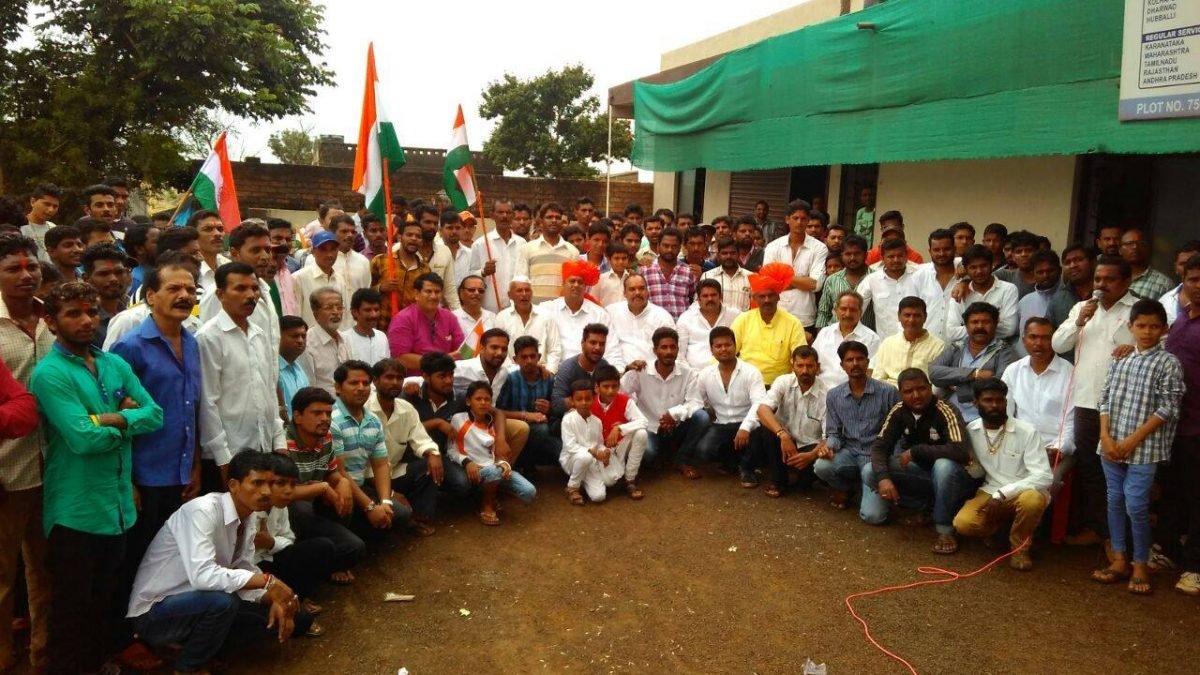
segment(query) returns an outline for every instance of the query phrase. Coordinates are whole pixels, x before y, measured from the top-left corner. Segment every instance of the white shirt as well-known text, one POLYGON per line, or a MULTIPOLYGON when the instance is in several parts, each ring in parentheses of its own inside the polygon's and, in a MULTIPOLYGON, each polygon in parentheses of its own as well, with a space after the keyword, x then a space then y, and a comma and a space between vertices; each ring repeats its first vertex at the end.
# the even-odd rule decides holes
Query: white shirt
POLYGON ((464 336, 465 341, 469 341, 476 325, 481 319, 483 323, 482 328, 484 332, 495 327, 496 314, 486 309, 480 308, 481 314, 479 318, 471 317, 461 306, 451 311, 458 320, 459 324, 464 336))
POLYGON ((203 458, 215 460, 218 465, 226 465, 235 453, 247 449, 269 452, 287 447, 283 424, 278 412, 277 384, 279 373, 277 347, 269 344, 263 331, 251 322, 244 333, 223 309, 215 318, 204 325, 196 334, 201 358, 202 388, 203 399, 200 411, 200 433, 203 458))
MULTIPOLYGON (((764 251, 763 264, 782 262, 792 266, 795 276, 808 276, 816 281, 818 290, 822 286, 825 276, 825 262, 828 255, 828 248, 816 238, 806 236, 799 250, 793 257, 787 234, 767 244, 764 251)), ((815 324, 817 306, 815 292, 789 289, 780 294, 779 306, 786 310, 801 321, 802 326, 811 326, 815 324)))
POLYGON ((946 343, 959 342, 967 339, 967 331, 963 323, 962 313, 974 302, 985 302, 999 309, 999 321, 996 332, 996 337, 1006 341, 1018 335, 1018 311, 1019 291, 1014 284, 995 278, 992 285, 987 292, 981 294, 976 289, 972 281, 969 285, 968 292, 961 302, 957 302, 947 307, 946 318, 946 343))
POLYGON ((727 386, 722 382, 719 363, 714 363, 699 371, 697 378, 702 399, 715 413, 715 423, 720 424, 740 423, 739 430, 752 431, 758 426, 757 412, 758 404, 767 396, 762 374, 754 367, 740 360, 737 360, 727 386))
POLYGON ((723 267, 718 266, 701 274, 701 279, 715 279, 721 284, 723 304, 742 312, 749 310, 752 293, 749 282, 750 272, 744 268, 739 266, 736 272, 732 275, 726 274, 723 267))
POLYGON ((612 269, 601 273, 599 280, 590 290, 591 293, 604 308, 624 300, 624 276, 620 277, 612 269))
POLYGON ((515 343, 517 338, 526 335, 531 336, 538 341, 540 356, 539 363, 552 372, 556 372, 562 360, 562 344, 556 323, 544 315, 544 311, 535 306, 531 307, 529 321, 525 323, 512 305, 496 314, 495 325, 509 334, 509 358, 515 358, 515 343))
POLYGON ((1163 306, 1166 313, 1168 327, 1170 327, 1177 318, 1179 313, 1180 307, 1179 299, 1182 289, 1182 283, 1173 289, 1164 294, 1159 301, 1163 306))
MULTIPOLYGON (((128 333, 138 328, 151 314, 151 308, 146 303, 139 303, 114 315, 110 320, 103 345, 103 351, 110 351, 112 346, 128 333)), ((199 329, 203 323, 197 316, 189 315, 183 322, 183 327, 194 335, 199 329)))
MULTIPOLYGON (((215 268, 209 266, 207 262, 203 260, 200 263, 200 274, 197 280, 198 291, 200 296, 209 295, 215 293, 216 286, 215 273, 215 268)), ((232 262, 230 258, 218 253, 216 257, 217 267, 227 263, 232 262)))
POLYGON ((507 362, 502 363, 494 379, 489 380, 479 356, 471 359, 456 361, 453 382, 455 399, 465 400, 467 387, 474 381, 490 381, 491 385, 493 400, 498 399, 501 391, 510 374, 516 368, 507 362))
POLYGON ((374 366, 378 361, 391 357, 389 345, 386 334, 377 329, 373 329, 370 337, 359 334, 354 326, 340 331, 343 341, 348 344, 353 358, 374 366))
POLYGON ((610 328, 604 358, 619 371, 623 370, 625 364, 621 360, 621 351, 611 329, 611 321, 607 312, 597 304, 584 300, 578 312, 572 312, 561 297, 538 304, 537 309, 548 319, 556 324, 562 347, 561 360, 565 361, 580 354, 581 350, 583 327, 592 323, 602 324, 610 328))
MULTIPOLYGON (((984 428, 982 418, 968 423, 967 430, 973 462, 968 468, 974 478, 986 478, 980 489, 994 497, 999 491, 1005 500, 1014 499, 1026 490, 1035 490, 1046 496, 1053 481, 1053 476, 1040 434, 1032 425, 1015 418, 1009 418, 1004 426, 1004 435, 995 454, 989 451, 987 438, 988 432, 984 428)), ((993 443, 997 440, 1000 430, 989 432, 993 443)))
POLYGON ((633 315, 626 300, 607 307, 610 323, 609 344, 615 343, 620 351, 620 362, 625 365, 641 360, 651 364, 655 359, 651 336, 659 328, 665 327, 674 328, 675 324, 671 316, 664 308, 648 302, 639 315, 633 315))
POLYGON ((311 294, 318 289, 330 288, 338 292, 342 298, 343 308, 343 317, 338 329, 352 326, 354 321, 350 311, 352 291, 348 292, 349 286, 340 270, 335 265, 331 270, 330 274, 326 274, 316 265, 304 267, 291 275, 296 300, 303 318, 311 330, 316 329, 317 324, 311 303, 311 294))
POLYGON ((30 222, 20 227, 21 234, 34 240, 37 245, 38 259, 45 262, 51 262, 47 252, 44 239, 49 230, 57 226, 54 222, 48 221, 42 224, 37 224, 30 222))
POLYGON ((255 512, 252 517, 258 520, 257 531, 265 531, 272 536, 273 544, 270 550, 256 550, 253 557, 253 561, 255 565, 264 560, 272 562, 275 554, 295 543, 296 536, 290 525, 290 520, 287 508, 272 507, 268 513, 255 512))
POLYGON ((461 285, 461 281, 470 274, 470 265, 472 254, 472 246, 468 243, 464 242, 460 242, 458 246, 457 252, 453 251, 447 243, 446 246, 447 250, 450 250, 454 263, 454 272, 456 281, 461 285))
POLYGON ((1071 393, 1068 388, 1074 367, 1062 357, 1054 356, 1045 370, 1039 376, 1032 368, 1031 357, 1027 356, 1008 366, 1001 379, 1009 388, 1007 399, 1009 416, 1031 424, 1040 433, 1044 449, 1056 448, 1065 454, 1072 454, 1074 450, 1074 415, 1072 409, 1071 393))
POLYGON ((307 375, 311 386, 320 387, 336 397, 334 377, 334 372, 340 364, 353 358, 353 351, 348 342, 342 338, 341 334, 331 335, 318 324, 307 330, 305 351, 298 360, 307 375))
MULTIPOLYGON (((269 343, 277 350, 279 344, 281 333, 279 318, 276 313, 271 298, 269 285, 259 278, 260 295, 254 311, 249 318, 249 322, 259 327, 264 333, 269 343)), ((199 320, 202 325, 209 322, 221 312, 222 308, 220 300, 214 292, 201 298, 199 304, 199 320)))
MULTIPOLYGON (((443 303, 450 309, 458 308, 459 302, 457 291, 459 280, 455 274, 453 254, 439 236, 434 239, 431 255, 427 261, 431 271, 439 275, 443 280, 443 303)), ((424 259, 424 252, 420 254, 424 259)), ((393 250, 397 250, 394 246, 393 250)))
MULTIPOLYGON (((371 278, 370 261, 365 255, 352 250, 348 252, 339 252, 334 264, 334 269, 339 275, 349 291, 351 297, 356 289, 371 287, 371 278)), ((312 267, 316 266, 315 258, 309 254, 303 263, 302 268, 312 267)), ((345 310, 350 311, 348 302, 345 310)))
POLYGON ((1138 298, 1128 292, 1106 311, 1102 303, 1097 303, 1096 311, 1081 330, 1076 324, 1080 312, 1087 301, 1081 301, 1073 306, 1067 318, 1057 329, 1052 338, 1052 349, 1061 354, 1075 349, 1075 375, 1073 397, 1075 407, 1098 410, 1100 396, 1112 358, 1111 354, 1119 345, 1134 345, 1134 340, 1128 328, 1129 311, 1138 298))
POLYGON ((957 277, 953 277, 943 288, 937 276, 937 269, 931 261, 917 266, 916 279, 919 288, 923 289, 926 294, 927 312, 926 328, 943 340, 948 342, 945 332, 947 323, 946 314, 949 309, 954 303, 952 293, 958 282, 957 277), (939 291, 941 295, 939 300, 931 304, 929 298, 939 291))
MULTIPOLYGON (((383 411, 376 393, 372 392, 364 407, 382 421, 392 479, 398 478, 406 474, 408 462, 403 461, 410 451, 417 457, 422 457, 427 453, 434 455, 441 455, 437 443, 430 437, 420 421, 419 415, 413 406, 402 398, 394 399, 393 411, 390 416, 383 411)), ((373 472, 368 462, 365 475, 369 478, 373 476, 373 472)))
POLYGON ((839 346, 846 341, 857 341, 866 346, 872 364, 881 340, 877 333, 859 322, 848 335, 843 336, 839 323, 836 322, 820 330, 813 342, 812 347, 818 352, 820 369, 818 377, 828 390, 848 381, 848 376, 842 368, 837 352, 839 346))
POLYGON ((137 617, 149 612, 154 605, 167 597, 193 591, 217 591, 230 594, 237 593, 241 599, 257 603, 265 593, 265 589, 241 590, 261 570, 253 563, 258 514, 251 514, 242 532, 240 549, 238 545, 238 529, 241 524, 231 495, 226 492, 203 494, 187 502, 172 514, 153 540, 143 558, 134 581, 127 612, 127 617, 137 617))
POLYGON ((773 411, 777 419, 788 431, 797 446, 803 446, 819 442, 824 436, 825 425, 827 389, 818 378, 807 391, 802 391, 795 373, 791 372, 777 378, 760 405, 773 411))
POLYGON ((932 289, 927 275, 920 275, 915 271, 906 270, 898 279, 894 279, 881 269, 869 273, 859 284, 857 291, 863 298, 863 312, 874 303, 875 311, 875 333, 882 339, 898 334, 902 330, 898 319, 899 303, 906 297, 919 297, 926 303, 928 325, 929 308, 940 303, 943 291, 935 282, 932 289))
POLYGON ((665 379, 658 374, 654 362, 650 362, 640 371, 631 370, 625 373, 621 380, 621 390, 635 399, 639 408, 647 419, 647 429, 652 433, 658 433, 660 417, 666 412, 679 423, 686 420, 703 407, 696 373, 682 361, 676 361, 675 366, 665 379))
POLYGON ((723 304, 715 323, 710 325, 701 312, 698 304, 694 303, 678 318, 676 329, 679 335, 678 347, 679 357, 685 360, 693 369, 698 371, 713 363, 713 359, 709 342, 709 335, 712 329, 718 326, 730 327, 734 319, 742 312, 731 306, 723 304))
POLYGON ((495 284, 498 288, 499 307, 496 300, 497 295, 493 288, 493 277, 485 277, 484 307, 490 311, 497 312, 509 306, 511 302, 507 295, 509 285, 514 274, 519 250, 527 241, 513 232, 506 243, 494 228, 487 232, 487 243, 479 241, 472 245, 468 266, 471 274, 481 274, 484 265, 488 259, 488 250, 489 246, 495 265, 495 284))
POLYGON ((559 460, 561 464, 565 464, 572 456, 585 454, 589 454, 591 450, 603 448, 602 423, 595 415, 590 415, 585 419, 575 409, 570 409, 563 418, 561 424, 561 433, 562 447, 559 460))

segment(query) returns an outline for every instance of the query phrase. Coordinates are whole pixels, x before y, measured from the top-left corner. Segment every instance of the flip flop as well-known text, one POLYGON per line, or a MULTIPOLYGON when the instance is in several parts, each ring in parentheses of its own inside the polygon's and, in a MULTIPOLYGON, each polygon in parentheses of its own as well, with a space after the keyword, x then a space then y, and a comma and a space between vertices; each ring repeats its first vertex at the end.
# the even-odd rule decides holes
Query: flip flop
POLYGON ((634 500, 640 500, 644 498, 644 493, 635 481, 626 481, 626 490, 630 498, 634 500))
POLYGON ((484 525, 491 526, 497 526, 501 524, 501 520, 497 514, 493 512, 485 512, 481 511, 479 514, 479 519, 484 525))
POLYGON ((932 547, 932 551, 936 554, 943 555, 950 555, 956 553, 958 549, 958 543, 954 536, 949 534, 939 534, 932 547))
POLYGON ((320 625, 314 621, 304 635, 307 637, 319 637, 325 633, 325 629, 320 625))
POLYGON ((352 585, 355 580, 352 574, 347 570, 342 570, 342 571, 331 574, 328 580, 332 585, 345 586, 352 585), (340 574, 346 575, 343 579, 338 579, 335 575, 340 574))
POLYGON ((773 485, 770 485, 764 489, 764 493, 771 498, 778 498, 782 496, 780 490, 773 485))
POLYGON ((1092 572, 1091 579, 1098 583, 1107 585, 1112 584, 1129 579, 1132 575, 1131 569, 1119 570, 1109 567, 1092 572))
POLYGON ((1142 577, 1131 576, 1127 588, 1129 594, 1147 596, 1153 594, 1153 588, 1150 584, 1150 580, 1142 577), (1144 586, 1144 589, 1136 589, 1135 586, 1144 586))
POLYGON ((409 528, 416 536, 423 537, 427 537, 433 535, 436 531, 435 527, 424 521, 414 520, 410 523, 409 528))

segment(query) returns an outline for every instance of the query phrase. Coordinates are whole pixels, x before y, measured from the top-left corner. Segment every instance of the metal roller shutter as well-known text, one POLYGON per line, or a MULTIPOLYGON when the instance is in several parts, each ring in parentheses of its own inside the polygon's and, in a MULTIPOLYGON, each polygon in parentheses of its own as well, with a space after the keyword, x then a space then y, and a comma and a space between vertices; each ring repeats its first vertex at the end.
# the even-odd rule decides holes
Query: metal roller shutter
POLYGON ((772 221, 782 220, 784 210, 789 199, 791 176, 791 168, 781 168, 769 170, 732 172, 730 180, 730 199, 728 215, 733 219, 746 215, 753 215, 755 203, 759 200, 766 200, 770 208, 769 216, 772 221))

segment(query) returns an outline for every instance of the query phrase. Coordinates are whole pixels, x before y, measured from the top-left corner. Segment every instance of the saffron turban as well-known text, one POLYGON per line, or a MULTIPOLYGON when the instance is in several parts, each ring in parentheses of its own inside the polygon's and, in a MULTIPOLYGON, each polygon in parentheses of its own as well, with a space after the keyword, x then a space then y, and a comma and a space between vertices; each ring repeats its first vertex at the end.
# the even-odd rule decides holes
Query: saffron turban
POLYGON ((750 275, 749 280, 752 292, 756 294, 770 290, 781 293, 790 287, 794 274, 793 266, 780 262, 765 264, 757 273, 750 275))
POLYGON ((585 260, 568 260, 562 264, 562 279, 565 281, 572 277, 581 277, 585 285, 590 287, 595 285, 599 282, 600 273, 599 268, 590 262, 585 260))

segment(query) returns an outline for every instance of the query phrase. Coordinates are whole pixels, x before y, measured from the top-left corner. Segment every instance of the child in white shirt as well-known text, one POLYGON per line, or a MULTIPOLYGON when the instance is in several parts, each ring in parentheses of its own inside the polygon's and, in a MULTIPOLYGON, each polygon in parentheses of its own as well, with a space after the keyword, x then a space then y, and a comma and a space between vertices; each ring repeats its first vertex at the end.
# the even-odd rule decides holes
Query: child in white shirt
POLYGON ((449 453, 451 460, 463 466, 471 483, 481 485, 482 501, 479 519, 487 526, 501 525, 497 510, 499 488, 504 487, 526 503, 532 502, 536 495, 536 488, 526 479, 513 469, 507 460, 495 458, 495 425, 491 414, 492 406, 491 385, 485 381, 476 381, 467 386, 465 399, 469 411, 455 414, 450 421, 454 434, 453 440, 456 450, 449 453))
POLYGON ((593 383, 589 380, 578 380, 572 384, 568 403, 571 409, 566 414, 561 423, 562 445, 560 464, 569 477, 566 492, 571 504, 580 506, 584 505, 581 487, 592 501, 599 503, 606 499, 607 487, 616 483, 624 475, 624 464, 612 448, 606 447, 600 419, 592 414, 593 396, 593 383))

